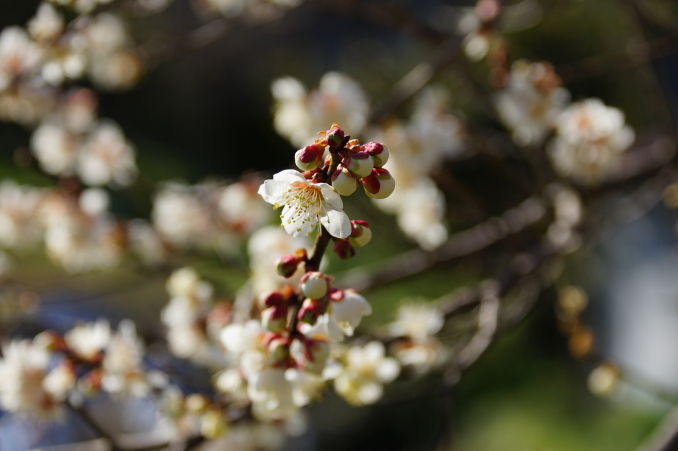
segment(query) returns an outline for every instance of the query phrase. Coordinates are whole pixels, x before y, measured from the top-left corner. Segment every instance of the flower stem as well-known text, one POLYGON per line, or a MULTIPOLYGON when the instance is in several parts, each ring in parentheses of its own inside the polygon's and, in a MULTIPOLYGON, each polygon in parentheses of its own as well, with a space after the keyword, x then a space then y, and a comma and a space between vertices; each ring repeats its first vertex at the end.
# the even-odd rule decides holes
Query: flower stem
POLYGON ((306 271, 316 271, 318 270, 324 254, 331 240, 331 236, 324 226, 321 225, 320 233, 316 239, 311 255, 305 266, 306 271))

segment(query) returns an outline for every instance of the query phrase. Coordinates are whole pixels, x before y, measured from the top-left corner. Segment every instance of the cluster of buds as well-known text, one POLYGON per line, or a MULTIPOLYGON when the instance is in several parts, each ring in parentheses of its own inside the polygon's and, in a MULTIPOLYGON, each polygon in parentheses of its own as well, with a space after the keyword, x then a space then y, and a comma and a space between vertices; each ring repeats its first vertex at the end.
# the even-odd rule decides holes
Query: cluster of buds
POLYGON ((371 241, 372 233, 368 223, 366 221, 358 220, 351 220, 351 233, 348 238, 344 239, 337 238, 333 238, 333 251, 342 259, 349 259, 355 255, 355 248, 359 248, 365 246, 371 241))
POLYGON ((389 172, 382 166, 388 161, 389 153, 387 146, 377 142, 370 142, 362 145, 356 140, 351 139, 336 123, 328 131, 320 132, 321 137, 315 143, 297 151, 295 155, 296 164, 305 174, 307 178, 325 180, 329 176, 332 186, 337 193, 343 196, 350 196, 357 190, 359 180, 367 195, 372 198, 383 199, 389 196, 395 188, 395 181, 389 172))

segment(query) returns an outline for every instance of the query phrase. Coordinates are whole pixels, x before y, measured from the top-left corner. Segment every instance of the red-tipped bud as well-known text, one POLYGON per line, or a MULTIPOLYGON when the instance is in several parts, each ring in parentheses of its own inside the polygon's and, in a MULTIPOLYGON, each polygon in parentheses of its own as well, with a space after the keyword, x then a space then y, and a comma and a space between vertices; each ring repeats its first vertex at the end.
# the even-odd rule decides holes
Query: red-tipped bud
POLYGON ((357 180, 345 166, 339 165, 336 171, 331 175, 332 186, 338 194, 345 196, 349 196, 356 191, 358 184, 357 180))
POLYGON ((276 307, 286 305, 287 298, 280 292, 278 291, 274 291, 261 296, 262 304, 266 307, 276 307))
POLYGON ((355 255, 355 249, 351 244, 348 239, 336 239, 335 237, 333 245, 333 250, 337 255, 340 259, 345 260, 349 259, 355 255))
POLYGON ((389 157, 389 150, 384 144, 376 142, 370 142, 362 145, 362 150, 373 158, 375 167, 381 167, 388 161, 389 157))
POLYGON ((329 288, 329 278, 320 272, 314 271, 308 271, 302 278, 300 282, 300 288, 305 297, 313 299, 320 299, 325 296, 329 288))
POLYGON ((307 324, 314 325, 321 314, 322 304, 320 300, 308 298, 304 300, 298 314, 298 320, 302 322, 307 324))
POLYGON ((389 172, 383 168, 374 168, 369 176, 361 179, 363 186, 368 197, 379 199, 383 199, 386 198, 392 194, 395 188, 395 181, 389 172))
POLYGON ((284 255, 277 260, 276 264, 276 268, 277 274, 283 277, 288 278, 294 275, 297 270, 298 266, 305 258, 305 250, 302 258, 300 255, 295 254, 289 255, 284 255))
POLYGON ((279 363, 287 361, 290 355, 290 344, 288 339, 284 337, 276 337, 269 341, 268 347, 271 357, 274 361, 279 363))
POLYGON ((322 158, 324 151, 324 147, 318 144, 314 144, 305 147, 299 150, 295 153, 295 164, 303 171, 311 171, 317 168, 322 162, 322 158))
POLYGON ((372 237, 372 233, 368 223, 365 221, 355 220, 351 221, 352 226, 352 230, 351 234, 348 239, 351 245, 355 247, 362 247, 366 245, 370 242, 372 237))
POLYGON ((285 330, 287 321, 287 306, 278 306, 276 307, 269 307, 262 311, 261 316, 262 324, 267 331, 274 333, 280 333, 285 330))
POLYGON ((369 176, 374 168, 374 161, 371 156, 364 152, 358 152, 353 154, 349 157, 344 159, 344 163, 348 168, 355 176, 360 178, 369 176))
POLYGON ((325 137, 329 146, 335 148, 340 147, 344 140, 345 136, 344 132, 337 124, 333 124, 331 128, 327 131, 325 137))

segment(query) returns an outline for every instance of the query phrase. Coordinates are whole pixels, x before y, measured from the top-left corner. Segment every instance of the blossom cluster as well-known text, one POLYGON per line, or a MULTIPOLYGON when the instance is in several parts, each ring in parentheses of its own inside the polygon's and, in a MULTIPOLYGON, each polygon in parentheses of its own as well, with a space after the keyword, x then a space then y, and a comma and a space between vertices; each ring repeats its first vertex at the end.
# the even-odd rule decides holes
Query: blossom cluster
POLYGON ((114 396, 146 396, 151 388, 148 376, 142 365, 144 347, 136 332, 134 324, 128 320, 121 322, 116 332, 112 330, 108 322, 101 320, 93 323, 85 323, 77 325, 63 336, 51 331, 42 332, 33 339, 13 340, 3 346, 0 362, 0 375, 3 381, 0 391, 0 406, 6 411, 23 414, 38 420, 57 419, 63 412, 62 404, 66 401, 77 404, 84 398, 103 391, 114 396))
POLYGON ((204 14, 211 13, 218 13, 228 18, 234 18, 240 16, 244 16, 255 19, 262 19, 277 15, 280 11, 295 7, 301 4, 304 0, 193 0, 193 7, 199 12, 204 14))
MULTIPOLYGON (((449 112, 447 93, 440 87, 427 88, 416 98, 414 110, 409 122, 391 121, 379 127, 368 128, 369 103, 359 84, 345 75, 330 71, 322 77, 318 88, 310 92, 296 79, 287 77, 276 80, 271 87, 276 101, 274 123, 276 130, 297 146, 309 140, 322 121, 331 121, 349 125, 352 130, 363 131, 372 140, 388 146, 390 159, 384 166, 398 181, 398 186, 388 200, 375 200, 375 204, 385 211, 397 215, 399 225, 405 234, 415 240, 425 249, 434 249, 447 239, 447 231, 444 220, 446 209, 444 196, 431 178, 442 159, 456 157, 461 154, 462 147, 461 143, 462 125, 460 120, 449 112)), ((347 182, 349 193, 353 188, 353 182, 347 182)), ((337 173, 340 184, 344 177, 337 173)))

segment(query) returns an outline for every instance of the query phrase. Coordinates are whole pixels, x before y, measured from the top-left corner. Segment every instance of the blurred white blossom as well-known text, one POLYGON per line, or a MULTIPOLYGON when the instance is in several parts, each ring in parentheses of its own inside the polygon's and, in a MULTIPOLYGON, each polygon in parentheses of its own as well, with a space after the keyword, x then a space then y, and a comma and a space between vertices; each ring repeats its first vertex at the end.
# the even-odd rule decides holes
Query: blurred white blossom
POLYGON ((381 342, 373 341, 363 346, 353 346, 348 349, 345 356, 345 365, 339 375, 335 378, 334 383, 335 390, 350 403, 359 405, 376 403, 382 396, 384 383, 392 382, 400 374, 400 365, 397 360, 391 357, 385 357, 385 347, 381 342))

